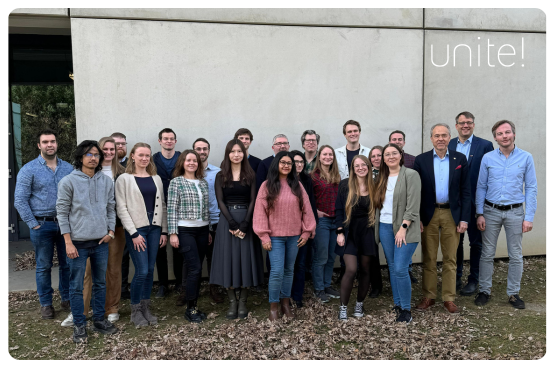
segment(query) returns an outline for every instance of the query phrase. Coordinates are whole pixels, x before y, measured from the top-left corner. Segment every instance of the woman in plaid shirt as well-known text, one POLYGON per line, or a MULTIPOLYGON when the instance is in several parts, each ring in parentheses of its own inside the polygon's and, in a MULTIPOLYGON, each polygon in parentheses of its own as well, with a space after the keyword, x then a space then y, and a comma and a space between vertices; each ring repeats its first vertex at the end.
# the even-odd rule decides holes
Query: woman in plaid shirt
POLYGON ((197 309, 197 301, 199 290, 202 267, 200 260, 204 258, 207 246, 212 240, 209 234, 209 211, 208 184, 204 178, 204 170, 197 152, 193 150, 185 150, 179 157, 173 173, 174 178, 170 182, 167 205, 168 211, 168 230, 171 246, 179 249, 183 256, 183 279, 182 283, 186 289, 187 308, 184 317, 191 322, 199 323, 206 318, 205 314, 197 309))

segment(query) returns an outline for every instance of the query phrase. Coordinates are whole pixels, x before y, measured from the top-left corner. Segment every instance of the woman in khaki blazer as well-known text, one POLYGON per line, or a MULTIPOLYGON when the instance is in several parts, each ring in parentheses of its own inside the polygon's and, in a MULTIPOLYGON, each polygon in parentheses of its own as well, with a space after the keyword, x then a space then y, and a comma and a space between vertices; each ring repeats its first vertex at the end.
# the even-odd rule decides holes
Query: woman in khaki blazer
POLYGON ((390 272, 390 279, 397 317, 396 321, 408 323, 412 320, 411 311, 411 282, 408 272, 409 263, 416 248, 421 239, 420 230, 420 219, 419 212, 420 206, 421 184, 420 178, 417 171, 403 167, 403 158, 401 149, 396 144, 387 144, 384 148, 374 198, 374 202, 376 209, 376 219, 375 234, 376 242, 381 242, 390 272))

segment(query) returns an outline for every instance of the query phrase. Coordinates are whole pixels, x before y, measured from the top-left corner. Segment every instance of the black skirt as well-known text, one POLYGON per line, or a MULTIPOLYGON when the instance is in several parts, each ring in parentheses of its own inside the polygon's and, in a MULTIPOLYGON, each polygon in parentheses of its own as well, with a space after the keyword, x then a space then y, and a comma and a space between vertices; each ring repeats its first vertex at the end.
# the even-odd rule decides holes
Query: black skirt
POLYGON ((363 216, 361 217, 356 217, 352 219, 349 225, 349 233, 346 241, 344 254, 371 256, 378 256, 378 246, 375 241, 374 227, 368 227, 368 216, 363 216))
MULTIPOLYGON (((256 246, 253 240, 256 235, 252 232, 252 225, 245 235, 244 239, 240 239, 229 232, 229 223, 223 214, 219 220, 215 238, 210 278, 210 284, 220 285, 226 288, 232 287, 236 288, 243 287, 249 287, 263 284, 264 276, 262 250, 260 246, 256 246)), ((237 223, 243 221, 248 209, 229 209, 230 214, 237 223)))

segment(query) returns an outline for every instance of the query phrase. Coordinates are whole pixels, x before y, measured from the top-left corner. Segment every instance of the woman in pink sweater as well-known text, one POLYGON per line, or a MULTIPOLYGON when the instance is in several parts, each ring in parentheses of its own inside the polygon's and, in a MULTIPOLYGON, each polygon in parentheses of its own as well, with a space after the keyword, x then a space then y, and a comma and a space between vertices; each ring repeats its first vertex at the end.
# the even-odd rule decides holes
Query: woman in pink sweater
POLYGON ((269 282, 270 322, 278 319, 278 304, 281 299, 281 310, 289 319, 293 317, 289 303, 293 278, 294 266, 299 246, 304 246, 309 238, 314 236, 316 224, 308 196, 292 169, 294 160, 288 152, 279 152, 273 160, 268 172, 267 179, 261 186, 257 197, 253 219, 253 230, 260 238, 264 249, 268 251, 271 267, 269 282))

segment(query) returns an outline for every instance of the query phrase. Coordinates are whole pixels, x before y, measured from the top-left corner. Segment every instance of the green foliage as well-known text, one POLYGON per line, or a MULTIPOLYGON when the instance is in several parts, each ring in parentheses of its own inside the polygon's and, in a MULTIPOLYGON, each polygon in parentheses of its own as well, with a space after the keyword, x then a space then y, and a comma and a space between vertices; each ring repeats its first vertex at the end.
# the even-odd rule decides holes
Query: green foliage
POLYGON ((21 141, 22 163, 25 164, 38 156, 39 150, 37 146, 36 137, 37 132, 43 129, 50 128, 58 133, 58 157, 71 163, 72 153, 76 146, 76 125, 75 110, 74 89, 73 85, 52 85, 48 86, 34 85, 18 85, 11 87, 12 101, 21 105, 21 141), (67 107, 57 107, 59 103, 67 104, 67 107))

